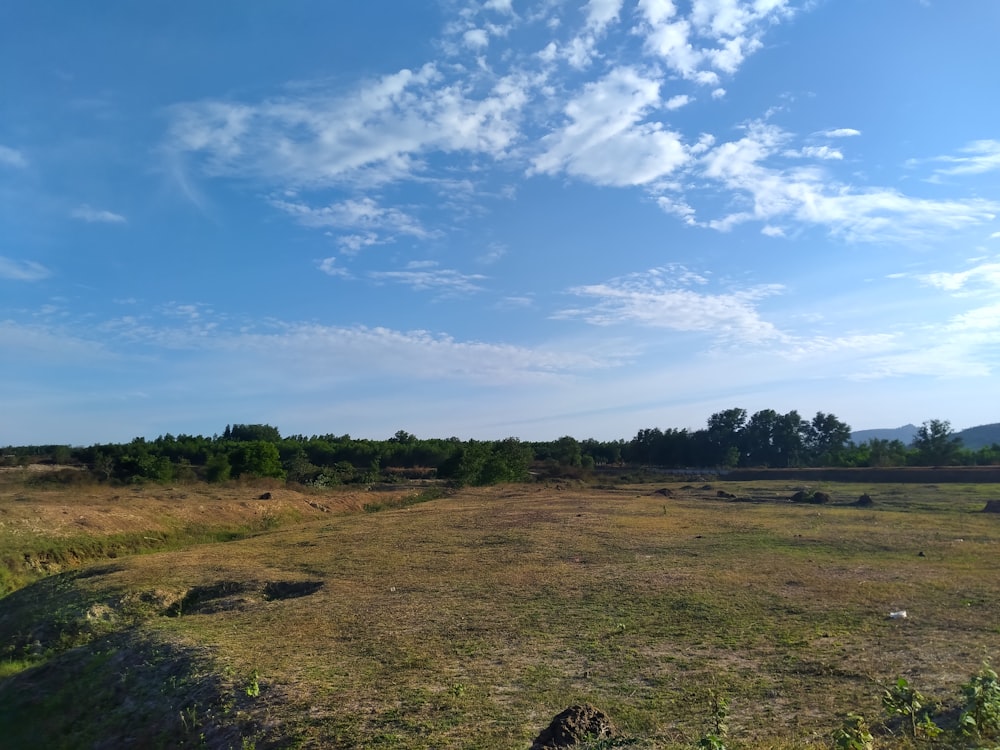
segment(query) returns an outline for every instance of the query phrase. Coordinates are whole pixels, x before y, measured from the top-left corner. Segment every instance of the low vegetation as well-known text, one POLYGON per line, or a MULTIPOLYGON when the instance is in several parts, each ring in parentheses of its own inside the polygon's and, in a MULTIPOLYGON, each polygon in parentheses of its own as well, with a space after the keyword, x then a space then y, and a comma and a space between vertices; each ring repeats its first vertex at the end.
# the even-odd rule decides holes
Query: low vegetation
POLYGON ((278 483, 206 485, 191 487, 44 487, 7 482, 0 492, 0 550, 24 568, 50 540, 89 539, 93 545, 0 600, 0 726, 14 747, 407 748, 524 748, 568 705, 594 704, 613 720, 616 735, 584 740, 580 747, 695 748, 988 748, 1000 745, 1000 690, 994 669, 1000 637, 996 608, 1000 584, 992 569, 1000 541, 998 515, 980 512, 1000 488, 987 484, 865 485, 695 481, 591 485, 565 479, 520 484, 380 490, 290 489, 278 483), (114 536, 160 538, 156 551, 114 547, 114 536), (212 532, 172 543, 166 529, 192 529, 195 522, 212 532), (797 492, 827 495, 823 502, 790 502, 797 492))

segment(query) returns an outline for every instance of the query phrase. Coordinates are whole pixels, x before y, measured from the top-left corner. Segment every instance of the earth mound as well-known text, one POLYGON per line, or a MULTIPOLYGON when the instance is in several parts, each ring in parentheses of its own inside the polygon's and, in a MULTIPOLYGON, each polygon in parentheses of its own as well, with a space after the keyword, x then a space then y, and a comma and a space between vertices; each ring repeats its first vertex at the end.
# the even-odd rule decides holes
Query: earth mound
POLYGON ((552 750, 574 746, 586 740, 600 739, 612 737, 615 732, 615 728, 609 716, 599 709, 590 704, 583 704, 569 707, 554 717, 552 721, 537 737, 531 746, 531 750, 552 750))

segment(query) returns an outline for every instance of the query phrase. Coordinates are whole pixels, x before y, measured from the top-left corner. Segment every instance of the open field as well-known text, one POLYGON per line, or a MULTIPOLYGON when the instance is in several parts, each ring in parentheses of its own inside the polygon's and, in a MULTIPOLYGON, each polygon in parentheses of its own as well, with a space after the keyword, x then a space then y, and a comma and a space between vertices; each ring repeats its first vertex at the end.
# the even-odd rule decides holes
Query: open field
MULTIPOLYGON (((834 500, 825 506, 787 502, 799 484, 765 481, 592 487, 569 484, 514 485, 462 490, 438 499, 375 513, 355 512, 375 493, 307 495, 276 487, 271 500, 258 501, 259 487, 34 489, 6 486, 0 498, 0 550, 13 555, 40 539, 104 539, 154 530, 203 529, 165 551, 100 560, 81 567, 66 557, 63 574, 47 577, 0 600, 0 643, 6 648, 0 682, 0 723, 13 746, 94 747, 525 748, 554 715, 573 703, 589 702, 603 709, 641 748, 692 748, 708 728, 711 694, 730 699, 730 748, 831 748, 830 734, 848 710, 879 720, 881 689, 900 676, 946 706, 958 703, 958 685, 1000 652, 999 515, 979 512, 987 500, 1000 498, 998 485, 822 485, 834 500), (870 508, 849 505, 865 491, 875 500, 870 508), (211 533, 230 528, 230 541, 212 541, 211 533), (96 527, 97 518, 132 519, 96 527), (888 619, 888 612, 903 609, 908 619, 888 619)), ((904 741, 878 735, 878 747, 910 747, 904 741)), ((37 543, 26 559, 42 560, 37 543)))

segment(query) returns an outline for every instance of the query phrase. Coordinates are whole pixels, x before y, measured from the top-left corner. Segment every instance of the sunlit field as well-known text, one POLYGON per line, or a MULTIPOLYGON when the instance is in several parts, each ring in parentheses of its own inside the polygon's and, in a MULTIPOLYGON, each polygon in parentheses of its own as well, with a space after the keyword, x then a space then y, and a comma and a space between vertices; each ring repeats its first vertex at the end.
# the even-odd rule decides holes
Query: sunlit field
MULTIPOLYGON (((1000 546, 1000 515, 981 512, 987 500, 1000 497, 997 485, 823 485, 828 504, 791 503, 796 482, 696 483, 607 486, 547 483, 372 498, 278 492, 267 501, 251 486, 228 488, 218 529, 228 529, 230 542, 212 539, 211 499, 180 488, 143 489, 146 502, 201 507, 201 535, 163 551, 78 561, 0 600, 0 637, 6 649, 0 686, 0 722, 17 747, 142 747, 526 748, 555 714, 572 704, 591 703, 612 717, 619 737, 593 747, 694 748, 711 728, 713 699, 729 701, 727 748, 827 748, 847 712, 861 713, 873 727, 875 747, 917 747, 897 721, 883 726, 882 692, 901 676, 937 704, 935 718, 944 724, 957 718, 961 684, 1000 651, 1000 578, 994 570, 1000 546), (873 504, 855 504, 867 492, 873 504)), ((9 487, 0 500, 4 554, 39 559, 31 537, 9 519, 30 502, 9 487)), ((115 490, 95 487, 86 497, 62 499, 82 518, 103 514, 115 490)))

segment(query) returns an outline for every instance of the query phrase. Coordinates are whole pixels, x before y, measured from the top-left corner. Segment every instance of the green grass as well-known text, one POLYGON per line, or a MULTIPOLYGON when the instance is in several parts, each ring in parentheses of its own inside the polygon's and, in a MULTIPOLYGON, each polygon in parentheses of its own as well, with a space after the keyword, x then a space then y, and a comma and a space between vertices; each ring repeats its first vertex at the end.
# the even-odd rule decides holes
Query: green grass
MULTIPOLYGON (((824 506, 788 504, 795 487, 757 481, 724 488, 753 502, 730 502, 670 483, 674 497, 651 495, 651 487, 545 489, 530 485, 466 490, 428 502, 289 525, 242 540, 123 558, 77 573, 48 578, 0 601, 0 633, 13 674, 0 680, 0 723, 27 731, 40 716, 24 696, 52 693, 47 710, 59 713, 81 685, 105 685, 127 672, 130 694, 164 696, 142 703, 153 744, 206 742, 208 746, 375 748, 525 748, 554 715, 573 702, 599 705, 642 748, 692 748, 709 726, 712 693, 729 698, 732 748, 831 748, 830 734, 849 710, 878 722, 882 687, 902 675, 927 695, 955 703, 960 685, 1000 648, 995 610, 1000 584, 992 569, 1000 543, 1000 517, 978 512, 997 486, 822 486, 835 500, 824 506), (865 491, 876 500, 871 509, 848 506, 865 491), (259 696, 247 696, 248 676, 258 674, 259 696), (906 621, 886 618, 895 609, 908 609, 906 621), (78 676, 58 685, 53 674, 78 676), (155 666, 144 679, 140 665, 155 666)), ((90 737, 120 737, 137 719, 114 692, 95 690, 72 720, 87 724, 90 737)), ((883 733, 879 747, 906 747, 883 733)), ((65 741, 54 724, 50 747, 65 741)))

